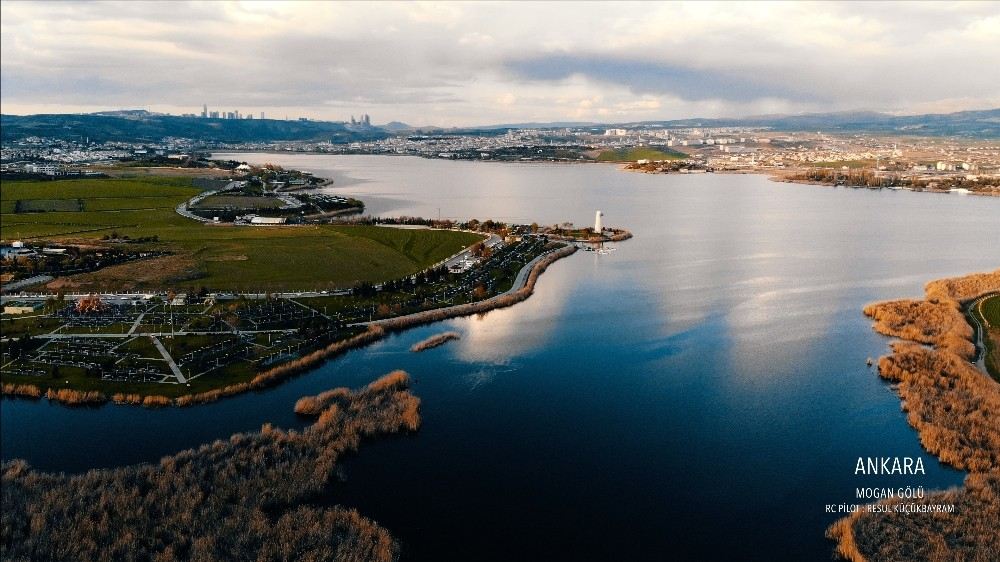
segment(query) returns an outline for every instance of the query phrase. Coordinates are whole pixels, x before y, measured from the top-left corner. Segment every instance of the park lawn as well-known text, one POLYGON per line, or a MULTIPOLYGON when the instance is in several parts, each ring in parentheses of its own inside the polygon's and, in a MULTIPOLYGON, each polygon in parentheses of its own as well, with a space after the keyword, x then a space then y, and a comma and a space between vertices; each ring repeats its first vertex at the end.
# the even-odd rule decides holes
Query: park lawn
POLYGON ((12 180, 4 181, 0 190, 0 200, 61 199, 89 199, 98 197, 133 198, 146 196, 165 197, 180 197, 180 202, 199 193, 200 189, 193 187, 190 179, 180 178, 159 178, 125 179, 96 178, 84 179, 47 181, 29 180, 12 180))
MULTIPOLYGON (((158 395, 173 397, 214 389, 222 385, 209 380, 201 381, 209 374, 192 381, 190 387, 179 384, 151 382, 136 382, 104 381, 98 377, 86 375, 83 369, 61 366, 57 377, 51 374, 39 376, 16 375, 4 373, 2 379, 4 383, 17 384, 33 384, 44 391, 50 388, 56 390, 65 388, 82 391, 98 391, 110 396, 115 393, 149 395, 158 395)), ((155 366, 164 365, 164 375, 169 372, 162 361, 150 363, 155 366)), ((245 372, 240 380, 249 380, 253 376, 245 372)))
POLYGON ((990 375, 996 380, 1000 381, 1000 296, 995 296, 982 301, 979 311, 986 324, 986 332, 984 335, 984 341, 986 349, 986 354, 984 362, 990 375))
POLYGON ((252 210, 257 209, 277 209, 286 204, 281 200, 275 197, 263 197, 232 195, 214 195, 206 198, 199 202, 194 208, 203 209, 231 208, 252 210))
POLYGON ((684 160, 688 155, 683 153, 667 149, 659 149, 647 147, 637 147, 635 148, 628 148, 608 150, 603 151, 598 155, 597 160, 601 162, 633 162, 641 159, 656 160, 684 160))
POLYGON ((35 335, 49 333, 63 325, 65 321, 55 318, 35 317, 20 318, 16 316, 5 316, 0 321, 0 331, 4 338, 18 338, 28 334, 35 335))
POLYGON ((128 341, 117 348, 120 353, 134 353, 140 357, 154 359, 162 359, 162 355, 152 342, 150 338, 146 336, 139 336, 128 341))
POLYGON ((188 260, 181 275, 170 269, 157 278, 156 271, 146 271, 142 281, 129 282, 135 275, 115 276, 116 268, 143 267, 139 261, 73 277, 87 287, 101 290, 174 288, 187 290, 201 287, 215 291, 257 292, 341 288, 364 282, 375 283, 410 275, 436 263, 481 240, 481 236, 468 232, 389 228, 370 226, 315 225, 260 227, 205 225, 177 215, 173 207, 200 192, 187 178, 146 178, 54 181, 50 182, 15 181, 3 183, 2 200, 6 202, 33 198, 46 199, 83 198, 86 211, 4 214, 0 234, 4 240, 98 240, 114 232, 133 239, 157 237, 160 242, 143 244, 137 247, 166 251, 188 260), (153 209, 135 210, 148 205, 153 209))
POLYGON ((482 236, 464 232, 397 229, 369 226, 306 225, 291 227, 201 227, 206 236, 196 239, 179 240, 180 235, 160 234, 160 240, 174 240, 194 255, 204 275, 190 283, 211 289, 242 292, 324 289, 349 287, 361 282, 373 283, 402 277, 419 271, 440 261, 481 240, 482 236))
POLYGON ((61 334, 77 334, 81 335, 96 334, 126 334, 132 327, 132 323, 119 323, 110 324, 103 326, 69 326, 60 331, 61 334))
POLYGON ((85 211, 112 211, 135 210, 162 209, 174 209, 180 202, 176 196, 143 196, 139 197, 122 198, 118 197, 98 198, 94 198, 85 200, 85 211))

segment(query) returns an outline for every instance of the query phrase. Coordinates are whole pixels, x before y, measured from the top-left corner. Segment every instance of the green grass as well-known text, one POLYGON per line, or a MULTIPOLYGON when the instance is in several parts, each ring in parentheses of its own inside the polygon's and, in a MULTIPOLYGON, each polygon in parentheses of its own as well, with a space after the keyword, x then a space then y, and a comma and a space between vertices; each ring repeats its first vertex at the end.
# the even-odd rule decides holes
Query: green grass
POLYGON ((152 342, 149 337, 136 337, 119 346, 118 351, 122 353, 134 353, 140 357, 154 359, 162 359, 162 355, 152 342))
POLYGON ((626 148, 602 151, 596 159, 601 162, 633 162, 641 159, 656 160, 681 160, 687 157, 687 154, 671 150, 657 149, 647 147, 638 147, 634 148, 626 148))
POLYGON ((251 210, 258 209, 277 209, 284 205, 284 202, 274 197, 261 197, 230 195, 215 195, 206 198, 199 202, 194 208, 205 209, 211 209, 231 207, 231 208, 251 210))
MULTIPOLYGON (((175 277, 166 277, 132 287, 148 289, 172 287, 187 289, 199 286, 218 291, 269 291, 348 287, 360 282, 376 282, 403 277, 433 264, 480 240, 478 235, 462 232, 401 229, 367 226, 312 225, 276 227, 207 226, 177 215, 172 208, 199 192, 188 179, 151 177, 139 179, 106 179, 59 181, 4 181, 0 195, 5 209, 13 200, 79 198, 84 200, 85 212, 55 212, 1 215, 0 236, 5 240, 22 239, 45 240, 74 239, 99 239, 113 231, 134 238, 158 236, 160 243, 145 246, 189 257, 195 262, 184 282, 175 277)), ((87 280, 104 289, 125 288, 121 279, 103 278, 100 273, 88 274, 87 280)))
POLYGON ((995 296, 982 301, 980 310, 983 318, 991 328, 1000 328, 1000 296, 995 296))
POLYGON ((65 324, 62 320, 55 318, 36 317, 28 318, 4 317, 0 322, 0 332, 4 338, 19 338, 27 334, 32 334, 34 335, 48 333, 65 324))
POLYGON ((978 310, 981 317, 984 321, 986 325, 986 333, 984 339, 986 350, 986 354, 984 362, 989 373, 994 379, 1000 381, 1000 296, 995 296, 982 301, 978 310))
POLYGON ((137 179, 108 179, 104 178, 52 181, 18 180, 1 182, 0 196, 3 200, 34 199, 87 199, 98 197, 132 198, 146 196, 164 197, 169 196, 179 196, 182 200, 197 194, 200 190, 193 187, 190 178, 164 178, 158 177, 137 179))

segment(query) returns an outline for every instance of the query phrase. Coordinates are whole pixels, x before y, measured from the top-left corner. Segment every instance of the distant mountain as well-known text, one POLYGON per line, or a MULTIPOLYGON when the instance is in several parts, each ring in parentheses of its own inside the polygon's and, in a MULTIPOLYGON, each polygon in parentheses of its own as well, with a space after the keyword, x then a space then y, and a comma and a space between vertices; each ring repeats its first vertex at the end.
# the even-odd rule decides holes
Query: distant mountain
POLYGON ((412 130, 415 128, 403 122, 393 121, 383 125, 377 127, 389 132, 395 132, 412 130))
POLYGON ((22 116, 0 115, 0 129, 4 142, 35 136, 68 139, 89 139, 96 142, 111 141, 156 142, 166 137, 179 137, 211 142, 327 141, 346 142, 384 138, 389 135, 381 129, 349 130, 343 123, 323 121, 288 121, 268 119, 218 119, 162 115, 140 110, 129 110, 88 114, 49 114, 22 116))
POLYGON ((701 118, 635 123, 643 125, 657 125, 667 127, 767 127, 777 131, 801 131, 805 130, 833 132, 864 132, 886 134, 909 134, 933 136, 958 136, 982 138, 1000 138, 1000 109, 991 109, 943 114, 931 114, 899 116, 875 112, 846 112, 791 115, 770 115, 741 118, 701 118))
POLYGON ((0 115, 0 129, 4 142, 35 136, 68 139, 89 139, 96 142, 111 141, 156 142, 166 137, 191 138, 209 143, 217 142, 327 141, 341 143, 384 138, 393 134, 408 133, 420 135, 499 135, 511 129, 594 128, 641 126, 684 127, 760 127, 778 131, 811 131, 969 137, 974 138, 1000 138, 1000 109, 902 116, 863 111, 790 115, 766 115, 741 118, 697 118, 674 120, 619 123, 569 122, 538 122, 444 128, 427 126, 415 127, 399 122, 392 122, 380 127, 353 127, 342 122, 259 119, 207 119, 156 114, 143 110, 120 110, 88 114, 0 115))
POLYGON ((618 127, 658 126, 667 127, 760 127, 780 131, 867 132, 885 134, 914 134, 932 136, 960 136, 980 138, 1000 138, 1000 109, 942 114, 933 114, 901 116, 869 111, 854 111, 789 115, 785 114, 753 116, 742 118, 693 118, 673 120, 606 123, 571 121, 510 123, 469 127, 442 127, 428 126, 386 129, 391 132, 411 131, 416 134, 496 135, 512 129, 588 128, 599 129, 618 127))
POLYGON ((540 129, 565 128, 605 127, 604 124, 592 122, 562 121, 554 122, 533 122, 513 123, 493 125, 483 125, 469 128, 471 129, 481 129, 485 130, 494 129, 540 129))

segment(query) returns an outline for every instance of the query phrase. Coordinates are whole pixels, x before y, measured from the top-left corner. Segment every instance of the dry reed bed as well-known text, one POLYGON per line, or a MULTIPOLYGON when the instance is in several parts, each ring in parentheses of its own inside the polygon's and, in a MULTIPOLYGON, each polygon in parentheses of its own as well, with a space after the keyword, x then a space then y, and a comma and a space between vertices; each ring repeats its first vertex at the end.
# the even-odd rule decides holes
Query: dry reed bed
POLYGON ((458 333, 453 331, 449 331, 431 336, 411 346, 410 351, 413 352, 420 352, 443 345, 449 341, 454 340, 461 339, 461 335, 458 333))
POLYGON ((864 313, 875 320, 873 329, 882 334, 934 346, 943 351, 949 351, 963 358, 970 359, 975 356, 975 347, 971 340, 973 336, 973 329, 967 322, 958 302, 951 299, 930 300, 900 300, 871 304, 864 308, 864 313))
POLYGON ((955 512, 932 514, 858 511, 833 523, 826 534, 837 542, 836 554, 855 562, 871 560, 1000 561, 1000 540, 995 523, 1000 520, 1000 385, 968 363, 974 354, 973 332, 961 312, 961 303, 1000 289, 1000 270, 957 278, 928 282, 925 301, 894 301, 866 306, 865 313, 875 320, 874 330, 909 341, 892 343, 892 354, 879 358, 879 376, 896 383, 909 423, 917 430, 922 446, 948 464, 970 472, 962 488, 932 493, 919 500, 885 500, 881 504, 910 503, 921 505, 955 504, 955 512))
POLYGON ((398 559, 398 546, 387 531, 351 508, 317 506, 312 500, 335 479, 337 461, 343 453, 356 450, 361 440, 375 435, 417 430, 420 423, 419 400, 409 392, 407 374, 397 371, 359 390, 339 389, 325 396, 323 408, 311 412, 317 421, 302 431, 284 431, 265 424, 259 432, 243 433, 167 457, 159 462, 71 475, 35 471, 20 459, 0 465, 3 507, 0 517, 0 558, 7 560, 161 560, 365 560, 386 561, 398 559))
POLYGON ((880 561, 930 561, 995 562, 1000 559, 1000 541, 997 537, 997 523, 1000 519, 1000 476, 996 472, 987 474, 973 473, 967 476, 962 488, 930 493, 922 499, 885 501, 880 503, 890 506, 901 503, 921 505, 954 504, 954 513, 932 515, 894 512, 876 514, 857 512, 834 523, 827 532, 828 536, 838 541, 837 554, 851 562, 880 561))

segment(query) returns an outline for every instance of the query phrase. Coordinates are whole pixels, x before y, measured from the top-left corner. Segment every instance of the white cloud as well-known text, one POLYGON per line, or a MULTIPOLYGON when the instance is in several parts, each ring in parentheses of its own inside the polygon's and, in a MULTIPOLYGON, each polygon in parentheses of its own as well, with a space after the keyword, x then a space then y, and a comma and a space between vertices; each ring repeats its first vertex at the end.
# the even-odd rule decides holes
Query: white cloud
POLYGON ((66 111, 134 107, 193 113, 205 102, 214 107, 336 119, 367 111, 378 120, 448 125, 537 120, 629 120, 853 109, 913 112, 929 108, 968 109, 994 105, 1000 96, 1000 3, 673 3, 669 4, 212 2, 204 3, 48 3, 4 2, 0 7, 3 112, 66 111), (559 70, 566 63, 575 66, 568 74, 559 70))

